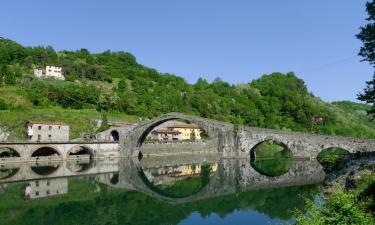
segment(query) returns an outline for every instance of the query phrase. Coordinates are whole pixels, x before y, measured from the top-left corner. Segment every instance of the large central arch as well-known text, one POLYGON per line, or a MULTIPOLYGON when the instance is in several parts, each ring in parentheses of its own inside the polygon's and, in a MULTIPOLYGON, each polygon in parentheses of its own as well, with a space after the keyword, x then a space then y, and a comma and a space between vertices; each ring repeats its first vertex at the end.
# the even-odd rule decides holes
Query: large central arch
MULTIPOLYGON (((188 121, 192 123, 196 124, 204 130, 209 136, 213 140, 217 141, 218 145, 218 152, 221 152, 222 149, 227 136, 229 136, 224 133, 230 131, 232 134, 233 130, 233 125, 229 123, 221 122, 216 121, 204 118, 177 113, 170 113, 161 116, 149 121, 143 122, 133 129, 131 136, 131 146, 128 146, 131 148, 130 155, 134 156, 138 156, 139 151, 147 136, 154 128, 165 122, 173 120, 181 120, 188 121)), ((229 135, 232 139, 233 135, 229 135)))

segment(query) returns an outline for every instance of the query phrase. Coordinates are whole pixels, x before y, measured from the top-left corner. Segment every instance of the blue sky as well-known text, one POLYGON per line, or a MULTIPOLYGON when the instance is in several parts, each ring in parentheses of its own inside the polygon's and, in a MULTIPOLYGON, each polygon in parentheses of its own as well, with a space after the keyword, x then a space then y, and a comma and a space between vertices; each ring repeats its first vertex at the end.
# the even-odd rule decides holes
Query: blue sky
POLYGON ((3 0, 0 4, 0 36, 9 38, 27 46, 50 45, 57 50, 86 48, 92 52, 100 52, 108 49, 129 51, 135 55, 140 63, 156 69, 161 72, 169 72, 183 77, 190 82, 195 82, 199 76, 211 81, 218 76, 231 83, 246 83, 265 74, 277 71, 282 72, 295 71, 300 78, 304 79, 310 91, 327 101, 342 100, 355 100, 356 94, 364 88, 366 81, 371 79, 374 70, 365 62, 361 62, 357 54, 362 43, 355 38, 360 26, 366 24, 365 0, 318 0, 312 1, 290 0, 159 0, 136 0, 132 1, 122 0, 66 0, 62 1, 44 0, 3 0))

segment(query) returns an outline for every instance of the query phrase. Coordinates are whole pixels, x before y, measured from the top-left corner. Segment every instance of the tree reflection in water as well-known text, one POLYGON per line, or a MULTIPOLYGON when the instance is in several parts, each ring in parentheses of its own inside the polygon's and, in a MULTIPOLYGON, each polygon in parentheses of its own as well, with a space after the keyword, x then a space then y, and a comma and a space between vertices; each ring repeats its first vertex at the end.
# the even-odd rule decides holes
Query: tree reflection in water
POLYGON ((6 179, 11 177, 15 175, 19 170, 19 168, 1 168, 0 171, 0 180, 6 179))
POLYGON ((258 172, 262 174, 267 176, 274 177, 280 176, 288 172, 293 165, 293 154, 285 145, 277 144, 271 141, 267 141, 260 144, 253 149, 254 153, 251 158, 251 166, 258 172))

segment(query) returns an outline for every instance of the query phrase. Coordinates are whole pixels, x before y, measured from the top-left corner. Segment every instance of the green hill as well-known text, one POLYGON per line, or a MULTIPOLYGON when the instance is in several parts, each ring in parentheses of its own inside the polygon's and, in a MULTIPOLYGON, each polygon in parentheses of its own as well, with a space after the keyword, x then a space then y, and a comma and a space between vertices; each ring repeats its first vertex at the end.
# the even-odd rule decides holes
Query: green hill
POLYGON ((151 118, 169 112, 181 112, 244 125, 330 134, 366 137, 375 137, 375 128, 372 122, 369 122, 364 112, 367 107, 361 104, 351 105, 341 103, 329 104, 310 94, 303 81, 293 73, 275 73, 263 76, 246 84, 232 85, 218 78, 211 83, 201 78, 194 84, 189 84, 182 78, 172 74, 163 74, 137 63, 135 57, 129 53, 108 51, 92 54, 86 49, 56 52, 52 47, 25 47, 6 39, 0 39, 0 124, 12 131, 12 139, 21 139, 24 122, 28 119, 53 120, 65 121, 71 124, 74 138, 89 127, 90 121, 100 118, 100 112, 105 112, 111 118, 128 121, 135 121, 139 118, 151 118), (47 65, 62 65, 66 81, 61 81, 50 79, 37 79, 32 75, 34 67, 43 67, 47 65))

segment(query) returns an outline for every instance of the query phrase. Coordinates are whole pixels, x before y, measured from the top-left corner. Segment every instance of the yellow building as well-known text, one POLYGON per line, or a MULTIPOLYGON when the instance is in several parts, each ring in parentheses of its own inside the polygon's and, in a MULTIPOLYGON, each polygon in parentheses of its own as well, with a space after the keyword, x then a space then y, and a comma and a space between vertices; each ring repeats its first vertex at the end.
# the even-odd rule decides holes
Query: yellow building
POLYGON ((168 129, 169 129, 180 132, 180 140, 201 140, 201 131, 200 127, 196 124, 175 124, 173 125, 168 127, 168 129))

